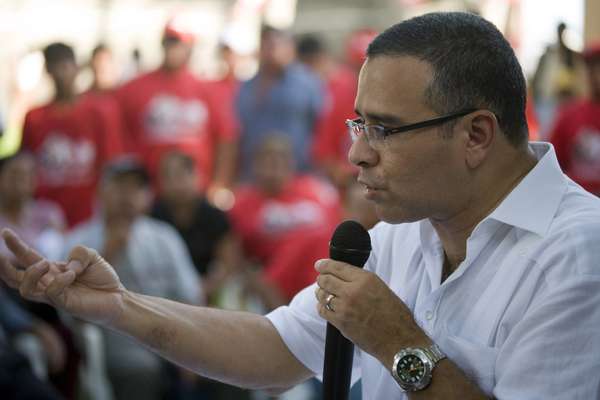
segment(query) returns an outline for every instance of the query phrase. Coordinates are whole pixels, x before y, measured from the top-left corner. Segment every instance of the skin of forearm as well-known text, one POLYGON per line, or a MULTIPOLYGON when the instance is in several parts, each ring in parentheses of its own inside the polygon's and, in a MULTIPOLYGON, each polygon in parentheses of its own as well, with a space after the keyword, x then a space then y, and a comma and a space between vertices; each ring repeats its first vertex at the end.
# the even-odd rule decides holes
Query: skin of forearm
POLYGON ((220 142, 217 146, 215 158, 215 169, 213 179, 213 183, 218 186, 230 187, 234 179, 236 169, 237 149, 236 143, 231 142, 220 142))
POLYGON ((281 389, 290 387, 312 376, 311 372, 307 369, 292 355, 271 323, 266 317, 254 314, 221 310, 187 305, 160 298, 125 292, 123 302, 123 313, 113 321, 110 328, 133 338, 168 360, 206 377, 237 386, 253 389, 281 389))
POLYGON ((443 359, 434 369, 431 384, 424 390, 407 394, 410 400, 482 400, 491 398, 485 396, 475 384, 468 379, 465 375, 454 363, 447 359, 443 359))

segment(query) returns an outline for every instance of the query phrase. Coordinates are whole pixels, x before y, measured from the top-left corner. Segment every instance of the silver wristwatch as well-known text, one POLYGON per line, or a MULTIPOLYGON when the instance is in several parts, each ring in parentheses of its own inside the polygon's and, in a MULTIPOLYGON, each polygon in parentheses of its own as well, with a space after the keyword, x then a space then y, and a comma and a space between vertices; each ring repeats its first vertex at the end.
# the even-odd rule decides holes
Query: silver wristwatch
POLYGON ((421 390, 427 387, 431 381, 433 369, 438 362, 446 357, 445 355, 435 343, 430 346, 425 348, 406 348, 400 351, 394 356, 392 370, 392 375, 399 385, 405 391, 416 391, 421 390))

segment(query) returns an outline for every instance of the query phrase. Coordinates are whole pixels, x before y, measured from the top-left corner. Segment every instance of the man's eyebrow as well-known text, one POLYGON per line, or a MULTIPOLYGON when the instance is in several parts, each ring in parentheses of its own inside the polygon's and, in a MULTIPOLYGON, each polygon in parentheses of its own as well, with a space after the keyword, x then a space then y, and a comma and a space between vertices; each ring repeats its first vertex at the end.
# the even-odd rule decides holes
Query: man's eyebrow
POLYGON ((365 112, 364 115, 357 109, 355 109, 355 113, 362 118, 373 122, 378 123, 393 125, 403 125, 407 123, 404 119, 396 115, 391 114, 381 113, 365 112))

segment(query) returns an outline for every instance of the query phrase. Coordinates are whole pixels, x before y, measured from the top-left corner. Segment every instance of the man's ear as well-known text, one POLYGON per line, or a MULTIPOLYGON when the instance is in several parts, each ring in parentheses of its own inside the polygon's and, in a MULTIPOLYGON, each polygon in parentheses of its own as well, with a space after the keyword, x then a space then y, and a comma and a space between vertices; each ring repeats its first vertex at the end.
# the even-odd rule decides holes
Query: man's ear
POLYGON ((487 110, 478 110, 469 115, 464 118, 464 128, 466 131, 465 161, 468 167, 473 169, 481 165, 488 156, 494 142, 495 135, 498 135, 498 124, 496 116, 491 112, 487 110))

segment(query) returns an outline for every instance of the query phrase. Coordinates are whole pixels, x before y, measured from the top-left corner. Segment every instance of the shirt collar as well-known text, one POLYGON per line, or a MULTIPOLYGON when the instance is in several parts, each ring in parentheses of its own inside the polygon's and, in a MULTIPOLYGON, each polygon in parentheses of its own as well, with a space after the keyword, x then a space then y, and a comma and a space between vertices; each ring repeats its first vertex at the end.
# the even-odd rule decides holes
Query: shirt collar
POLYGON ((567 187, 567 180, 559 166, 553 146, 549 143, 539 142, 530 142, 530 148, 538 160, 535 166, 508 195, 501 203, 486 219, 491 219, 535 233, 542 236, 546 233, 558 208, 567 187))

